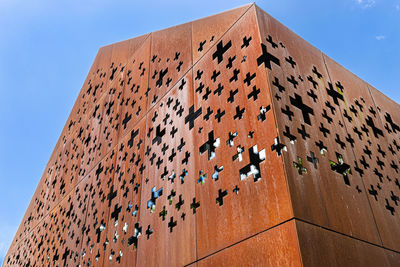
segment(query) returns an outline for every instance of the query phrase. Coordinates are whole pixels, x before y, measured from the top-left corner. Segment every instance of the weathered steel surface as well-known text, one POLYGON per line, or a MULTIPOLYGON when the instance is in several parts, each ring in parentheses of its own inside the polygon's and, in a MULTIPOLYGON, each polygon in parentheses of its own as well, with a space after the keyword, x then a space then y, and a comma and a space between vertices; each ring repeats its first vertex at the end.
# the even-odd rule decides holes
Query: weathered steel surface
MULTIPOLYGON (((385 138, 379 138, 372 150, 374 156, 370 163, 370 171, 373 171, 369 178, 369 184, 366 185, 370 190, 373 185, 376 189, 378 195, 370 195, 370 199, 382 240, 384 246, 399 251, 400 245, 398 241, 400 237, 400 210, 399 208, 400 186, 400 114, 398 111, 398 104, 393 101, 368 84, 368 86, 375 105, 369 106, 376 112, 376 116, 370 115, 384 134, 385 138), (382 170, 377 165, 377 156, 385 163, 382 170), (378 172, 384 175, 381 179, 377 176, 378 172), (375 167, 379 171, 375 172, 375 167)), ((373 190, 369 191, 369 193, 373 193, 373 190)))
POLYGON ((116 148, 115 148, 104 157, 88 175, 87 180, 88 178, 90 197, 84 226, 82 227, 83 235, 82 249, 81 250, 80 261, 82 265, 99 265, 103 263, 104 257, 104 248, 109 241, 107 238, 107 232, 110 228, 109 216, 111 208, 112 201, 116 196, 117 191, 113 184, 115 170, 116 152, 116 148))
POLYGON ((400 257, 399 253, 393 252, 394 251, 385 250, 389 264, 389 266, 399 266, 400 264, 400 257))
POLYGON ((86 213, 88 208, 89 194, 89 188, 88 179, 85 179, 77 185, 73 191, 69 193, 63 201, 47 216, 37 224, 24 240, 16 245, 13 251, 9 251, 9 255, 13 255, 8 262, 4 263, 9 266, 45 266, 57 264, 61 265, 74 266, 78 264, 82 242, 82 227, 85 222, 86 213))
POLYGON ((117 266, 278 265, 311 265, 327 261, 333 264, 367 264, 395 265, 399 260, 399 224, 400 184, 399 180, 400 126, 399 106, 347 71, 253 5, 247 5, 237 9, 100 48, 86 79, 4 262, 5 266, 117 266), (345 252, 354 255, 347 259, 345 252))
POLYGON ((181 266, 196 260, 196 234, 195 215, 191 209, 191 202, 195 195, 195 179, 194 164, 196 155, 193 144, 194 132, 185 121, 186 116, 193 107, 193 91, 191 70, 153 107, 147 115, 145 146, 145 168, 143 176, 140 212, 140 225, 143 237, 139 240, 137 262, 138 266, 169 266, 174 265, 181 266))
POLYGON ((230 27, 237 22, 237 20, 253 5, 249 4, 242 7, 233 9, 220 14, 215 15, 200 19, 192 22, 192 47, 193 63, 195 63, 212 47, 217 43, 222 36, 230 27))
POLYGON ((330 231, 300 221, 296 221, 296 225, 303 266, 398 266, 396 265, 391 265, 389 262, 390 260, 393 264, 398 258, 399 253, 395 253, 389 260, 385 253, 391 253, 375 245, 370 244, 330 231))
POLYGON ((119 117, 119 139, 129 133, 133 126, 137 124, 139 120, 143 118, 147 111, 147 95, 149 75, 149 65, 150 57, 151 37, 150 35, 142 45, 133 55, 128 61, 124 69, 125 76, 123 81, 115 85, 118 88, 124 88, 120 99, 116 100, 114 104, 116 106, 120 106, 119 117))
MULTIPOLYGON (((274 101, 274 108, 277 115, 278 127, 282 143, 286 145, 288 151, 284 155, 286 170, 295 216, 319 225, 378 244, 381 242, 365 189, 362 175, 356 171, 356 162, 359 158, 353 147, 358 147, 356 138, 350 130, 345 113, 347 99, 340 90, 341 85, 345 86, 344 93, 356 90, 344 77, 331 74, 331 69, 326 67, 322 53, 273 19, 263 11, 259 10, 260 29, 266 53, 273 55, 276 61, 266 68, 269 75, 269 82, 274 101)), ((365 88, 364 94, 369 94, 365 88)), ((363 94, 358 90, 356 94, 363 94)))
POLYGON ((294 221, 290 221, 271 229, 270 229, 251 238, 243 241, 231 247, 227 248, 199 261, 197 266, 302 266, 302 263, 299 249, 295 223, 294 221))
POLYGON ((192 24, 191 22, 152 33, 151 55, 150 60, 149 87, 150 89, 148 93, 148 107, 152 106, 164 96, 178 81, 188 70, 192 65, 192 61, 191 32, 192 24))
MULTIPOLYGON (((388 137, 397 135, 394 133, 389 133, 385 130, 373 100, 369 92, 367 84, 353 74, 342 67, 329 58, 325 57, 326 65, 334 83, 340 83, 343 87, 342 91, 344 100, 339 102, 344 113, 344 124, 348 131, 348 138, 354 139, 354 143, 348 145, 348 149, 352 149, 358 162, 358 171, 352 171, 363 177, 365 188, 364 192, 368 195, 370 203, 383 245, 390 248, 400 250, 400 245, 397 241, 400 236, 400 214, 396 208, 399 201, 400 189, 396 184, 396 180, 398 176, 398 157, 393 157, 389 151, 388 137)), ((393 118, 395 124, 397 118, 393 118)))
POLYGON ((195 110, 203 111, 193 129, 196 136, 194 145, 196 161, 196 169, 194 178, 196 182, 196 199, 201 204, 197 213, 197 240, 198 254, 200 258, 292 217, 291 207, 281 158, 271 148, 277 135, 275 128, 274 116, 271 110, 271 102, 264 68, 257 67, 257 58, 261 53, 261 49, 254 6, 222 37, 222 39, 194 66, 195 110))
POLYGON ((119 143, 116 150, 116 158, 113 188, 116 192, 116 196, 111 201, 108 223, 107 239, 108 241, 105 252, 104 266, 127 266, 136 261, 136 257, 137 241, 138 237, 137 232, 139 228, 138 223, 140 215, 140 196, 142 185, 142 176, 144 164, 143 159, 143 153, 145 146, 145 119, 141 119, 119 143))

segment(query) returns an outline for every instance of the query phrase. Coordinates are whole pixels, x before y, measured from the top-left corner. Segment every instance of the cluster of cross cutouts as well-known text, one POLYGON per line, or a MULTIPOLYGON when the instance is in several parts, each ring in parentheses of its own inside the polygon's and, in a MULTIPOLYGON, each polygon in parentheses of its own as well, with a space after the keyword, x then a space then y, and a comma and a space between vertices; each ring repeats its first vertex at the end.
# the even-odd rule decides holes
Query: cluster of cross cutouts
MULTIPOLYGON (((315 174, 318 168, 325 168, 328 162, 330 169, 343 179, 344 185, 354 188, 355 192, 359 194, 366 190, 373 200, 381 203, 382 207, 388 210, 389 214, 394 215, 399 202, 400 190, 398 176, 400 163, 397 156, 400 150, 399 143, 399 126, 393 120, 389 112, 383 111, 371 101, 367 101, 363 96, 352 99, 346 98, 346 90, 352 90, 351 85, 345 86, 339 81, 330 81, 330 77, 324 77, 323 72, 314 66, 308 70, 299 70, 295 59, 291 56, 280 58, 275 55, 283 53, 279 49, 287 48, 281 43, 279 44, 268 34, 259 62, 271 71, 272 91, 277 111, 283 117, 281 130, 282 144, 278 139, 276 144, 278 153, 283 149, 295 148, 295 143, 315 144, 304 146, 312 150, 302 156, 296 154, 292 161, 292 165, 302 180, 313 169, 315 174), (358 179, 351 179, 355 171, 360 177, 365 179, 367 173, 375 175, 363 183, 358 179), (349 162, 345 155, 354 154, 354 162, 349 162), (297 73, 307 73, 303 77, 297 73), (326 165, 319 167, 322 163, 326 165)), ((366 98, 370 98, 367 87, 365 87, 366 98)))

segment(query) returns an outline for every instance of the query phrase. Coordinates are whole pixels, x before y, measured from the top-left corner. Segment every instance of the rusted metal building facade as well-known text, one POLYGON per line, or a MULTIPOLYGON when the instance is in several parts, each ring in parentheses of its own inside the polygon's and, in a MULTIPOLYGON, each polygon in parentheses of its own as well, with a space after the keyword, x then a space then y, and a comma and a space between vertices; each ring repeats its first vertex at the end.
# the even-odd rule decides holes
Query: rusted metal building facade
POLYGON ((269 266, 400 266, 400 161, 400 106, 351 73, 252 4, 202 19, 103 47, 99 51, 42 177, 4 262, 4 266, 269 266))

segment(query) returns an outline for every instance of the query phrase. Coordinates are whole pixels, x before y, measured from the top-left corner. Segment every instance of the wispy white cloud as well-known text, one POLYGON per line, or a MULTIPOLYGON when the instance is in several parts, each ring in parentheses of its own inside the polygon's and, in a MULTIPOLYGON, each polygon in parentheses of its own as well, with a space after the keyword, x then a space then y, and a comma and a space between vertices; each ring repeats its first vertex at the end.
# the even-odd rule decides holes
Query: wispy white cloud
POLYGON ((356 3, 363 8, 369 8, 373 7, 376 3, 376 1, 374 0, 356 0, 356 3))
POLYGON ((384 35, 377 35, 379 36, 375 36, 376 40, 380 41, 386 39, 386 36, 384 35))

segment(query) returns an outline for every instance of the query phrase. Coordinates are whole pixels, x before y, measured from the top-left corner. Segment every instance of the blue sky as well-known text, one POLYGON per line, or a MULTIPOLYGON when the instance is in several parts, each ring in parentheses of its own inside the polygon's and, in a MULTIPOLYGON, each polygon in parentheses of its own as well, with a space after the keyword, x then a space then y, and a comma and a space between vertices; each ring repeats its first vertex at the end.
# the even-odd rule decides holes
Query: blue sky
MULTIPOLYGON (((0 223, 0 265, 27 207, 71 109, 99 47, 146 33, 196 19, 249 3, 245 1, 233 0, 194 1, 176 0, 165 1, 91 0, 82 1, 74 0, 0 0, 0 223)), ((256 1, 259 6, 312 44, 399 103, 400 99, 400 50, 400 0, 306 0, 302 1, 290 0, 271 1, 256 1)))

